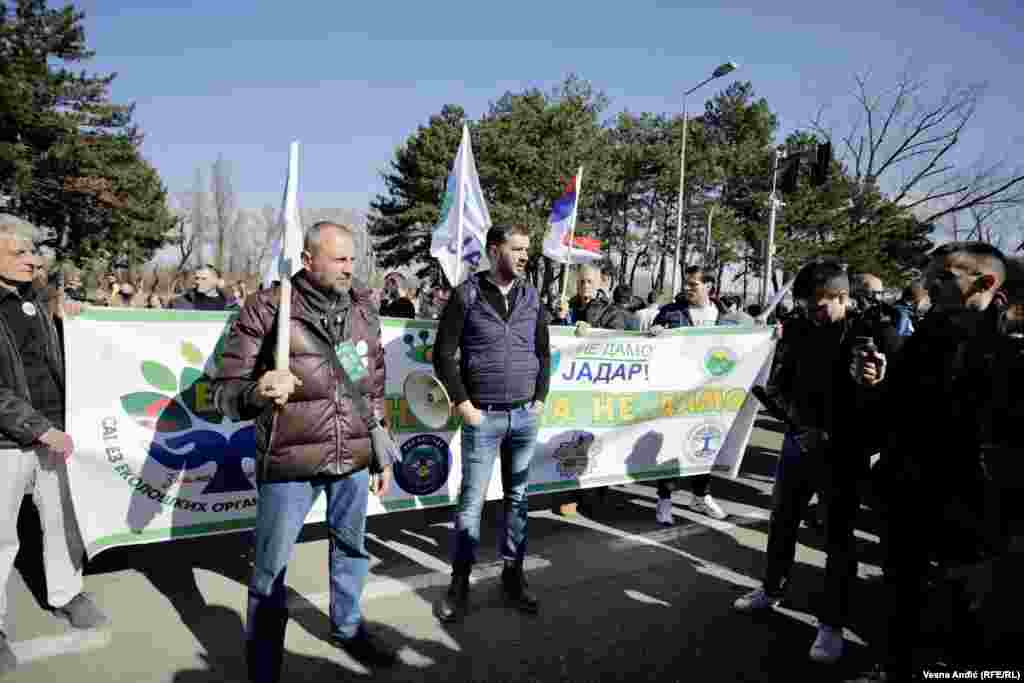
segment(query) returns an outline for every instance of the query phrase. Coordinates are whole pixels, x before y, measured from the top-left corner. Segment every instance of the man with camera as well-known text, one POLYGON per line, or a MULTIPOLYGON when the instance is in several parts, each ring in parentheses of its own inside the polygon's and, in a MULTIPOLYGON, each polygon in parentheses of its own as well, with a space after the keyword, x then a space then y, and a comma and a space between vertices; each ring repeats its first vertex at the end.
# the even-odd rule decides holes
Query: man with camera
POLYGON ((1004 307, 993 302, 1007 275, 1007 260, 997 248, 980 242, 953 242, 931 253, 925 277, 933 309, 905 345, 900 362, 887 377, 876 362, 867 361, 855 369, 860 384, 874 388, 882 399, 880 415, 888 418, 881 433, 887 435, 882 454, 888 477, 885 577, 889 615, 883 668, 863 680, 908 681, 920 668, 914 652, 924 594, 933 560, 938 563, 940 581, 1003 551, 1004 541, 992 474, 1006 464, 1006 449, 992 448, 1001 441, 1013 441, 1020 422, 1008 418, 1015 405, 1007 381, 1021 369, 1012 332, 1017 327, 1004 307), (910 405, 927 423, 897 419, 910 405))
POLYGON ((789 424, 777 468, 762 587, 737 599, 733 605, 739 611, 752 612, 770 608, 781 602, 794 558, 800 521, 813 493, 819 492, 828 510, 825 526, 827 559, 825 583, 817 636, 808 654, 815 662, 832 663, 839 659, 844 649, 843 629, 848 618, 850 591, 857 572, 852 531, 858 507, 858 482, 867 474, 868 454, 862 434, 870 428, 874 397, 856 384, 850 370, 851 361, 861 353, 870 353, 883 372, 882 359, 894 355, 900 344, 894 328, 876 317, 851 314, 849 304, 850 278, 835 259, 820 259, 802 268, 794 285, 794 297, 804 309, 804 314, 787 321, 781 343, 783 354, 768 387, 768 393, 786 414, 782 416, 789 424))

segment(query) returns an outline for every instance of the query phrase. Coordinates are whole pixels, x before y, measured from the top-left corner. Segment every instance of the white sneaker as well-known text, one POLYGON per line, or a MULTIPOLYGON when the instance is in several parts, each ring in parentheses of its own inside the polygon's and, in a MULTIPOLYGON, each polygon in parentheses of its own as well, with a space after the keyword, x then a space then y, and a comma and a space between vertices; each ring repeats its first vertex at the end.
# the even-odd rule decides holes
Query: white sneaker
POLYGON ((656 521, 660 524, 670 526, 674 524, 674 520, 672 512, 672 503, 671 499, 661 499, 659 498, 656 509, 656 521))
POLYGON ((779 597, 770 595, 763 590, 759 588, 748 593, 736 599, 733 604, 734 608, 741 612, 752 612, 769 609, 777 605, 781 600, 779 597))
POLYGON ((841 627, 837 629, 826 625, 819 625, 816 638, 809 652, 809 658, 816 663, 832 664, 839 660, 843 653, 844 648, 843 631, 841 627))
POLYGON ((725 519, 728 515, 719 505, 711 495, 707 494, 701 498, 695 500, 693 507, 699 512, 716 519, 720 520, 725 519))

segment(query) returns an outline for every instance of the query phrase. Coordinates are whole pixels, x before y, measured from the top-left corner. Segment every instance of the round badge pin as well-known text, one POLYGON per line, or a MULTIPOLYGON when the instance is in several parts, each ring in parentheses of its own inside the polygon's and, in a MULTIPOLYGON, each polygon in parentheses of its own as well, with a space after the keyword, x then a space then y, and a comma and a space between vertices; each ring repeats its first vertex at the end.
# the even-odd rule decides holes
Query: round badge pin
POLYGON ((37 311, 36 307, 33 303, 29 302, 24 302, 22 305, 22 310, 26 315, 31 317, 36 315, 37 311))

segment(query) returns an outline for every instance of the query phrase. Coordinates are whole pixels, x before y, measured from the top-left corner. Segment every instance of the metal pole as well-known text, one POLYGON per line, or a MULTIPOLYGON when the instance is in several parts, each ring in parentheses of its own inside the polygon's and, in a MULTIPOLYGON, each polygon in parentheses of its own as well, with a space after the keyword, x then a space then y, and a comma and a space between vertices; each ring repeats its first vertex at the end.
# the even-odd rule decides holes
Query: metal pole
POLYGON ((708 221, 706 235, 704 261, 704 265, 708 266, 711 253, 711 234, 713 215, 715 207, 713 203, 710 207, 708 215, 708 221))
POLYGON ((683 213, 684 209, 685 157, 687 134, 687 114, 686 101, 688 92, 683 94, 683 127, 680 160, 680 181, 679 188, 675 251, 671 283, 673 301, 677 293, 677 271, 681 269, 680 255, 683 213))
POLYGON ((767 302, 768 290, 772 268, 772 252, 774 248, 774 234, 776 222, 777 207, 776 188, 777 174, 781 153, 777 148, 775 152, 772 184, 772 188, 769 200, 770 202, 770 212, 768 236, 766 244, 761 296, 761 301, 763 305, 767 302))

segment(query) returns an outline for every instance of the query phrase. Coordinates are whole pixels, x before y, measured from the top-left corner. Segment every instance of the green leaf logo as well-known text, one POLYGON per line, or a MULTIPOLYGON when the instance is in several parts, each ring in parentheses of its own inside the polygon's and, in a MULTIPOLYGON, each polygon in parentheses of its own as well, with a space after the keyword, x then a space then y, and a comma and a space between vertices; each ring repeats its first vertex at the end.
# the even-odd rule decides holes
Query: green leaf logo
POLYGON ((181 355, 187 362, 193 365, 198 365, 202 364, 203 356, 199 348, 194 344, 185 340, 182 344, 180 349, 181 355))
MULTIPOLYGON (((178 377, 168 368, 159 362, 146 360, 141 363, 141 373, 148 384, 159 392, 149 390, 130 393, 121 397, 122 408, 142 426, 160 432, 176 432, 190 429, 196 420, 218 425, 224 421, 213 403, 210 378, 198 367, 204 363, 204 356, 200 348, 192 342, 185 341, 179 346, 180 355, 191 364, 183 368, 178 377)), ((226 335, 222 335, 217 344, 214 354, 222 353, 226 340, 226 335)))
POLYGON ((144 361, 141 366, 142 375, 150 385, 158 389, 174 393, 177 389, 178 383, 173 373, 163 365, 154 361, 144 361))
POLYGON ((193 367, 186 367, 181 372, 179 386, 179 390, 184 393, 186 391, 198 380, 203 377, 202 371, 193 367))
POLYGON ((122 408, 141 424, 160 432, 172 432, 185 430, 191 427, 192 421, 187 411, 176 401, 162 394, 151 392, 134 392, 121 397, 122 408))

